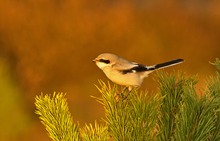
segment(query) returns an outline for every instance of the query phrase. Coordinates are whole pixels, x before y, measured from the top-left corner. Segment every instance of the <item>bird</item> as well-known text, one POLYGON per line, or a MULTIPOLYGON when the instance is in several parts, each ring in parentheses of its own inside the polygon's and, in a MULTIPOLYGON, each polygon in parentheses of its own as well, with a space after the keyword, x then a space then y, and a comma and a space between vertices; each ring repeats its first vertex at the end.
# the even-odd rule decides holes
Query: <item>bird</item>
POLYGON ((176 59, 162 63, 157 64, 149 66, 144 65, 134 62, 129 61, 114 54, 110 53, 103 53, 99 55, 98 55, 93 61, 104 73, 107 77, 110 80, 115 83, 119 85, 125 86, 130 92, 133 88, 138 87, 140 87, 143 82, 144 79, 151 73, 156 70, 176 65, 181 63, 184 62, 184 59, 176 59))

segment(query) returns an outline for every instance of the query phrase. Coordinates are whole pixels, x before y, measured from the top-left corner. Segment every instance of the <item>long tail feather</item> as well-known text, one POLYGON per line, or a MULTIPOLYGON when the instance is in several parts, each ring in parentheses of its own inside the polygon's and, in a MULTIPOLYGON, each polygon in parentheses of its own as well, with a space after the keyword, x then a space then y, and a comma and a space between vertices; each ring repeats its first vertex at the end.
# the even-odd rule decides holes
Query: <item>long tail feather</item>
POLYGON ((151 66, 146 67, 150 70, 154 70, 164 68, 175 65, 182 63, 184 60, 182 59, 175 59, 177 60, 173 60, 166 62, 158 64, 151 66))

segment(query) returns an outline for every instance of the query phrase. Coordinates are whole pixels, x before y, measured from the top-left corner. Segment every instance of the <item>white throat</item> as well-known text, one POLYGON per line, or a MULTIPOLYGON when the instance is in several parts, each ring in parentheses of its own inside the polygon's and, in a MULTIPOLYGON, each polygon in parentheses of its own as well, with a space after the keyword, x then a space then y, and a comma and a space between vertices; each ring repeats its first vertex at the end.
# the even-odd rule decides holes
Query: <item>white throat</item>
POLYGON ((96 64, 100 69, 104 69, 105 67, 109 66, 109 64, 101 63, 103 62, 96 62, 96 64))

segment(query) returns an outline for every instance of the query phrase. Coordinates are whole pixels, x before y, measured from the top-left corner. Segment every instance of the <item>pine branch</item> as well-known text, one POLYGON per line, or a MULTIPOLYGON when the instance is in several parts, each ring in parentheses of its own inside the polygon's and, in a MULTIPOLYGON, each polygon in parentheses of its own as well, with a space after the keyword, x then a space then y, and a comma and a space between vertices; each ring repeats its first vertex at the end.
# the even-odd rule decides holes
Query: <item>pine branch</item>
MULTIPOLYGON (((118 141, 154 140, 159 141, 169 140, 174 141, 176 140, 181 141, 191 140, 200 141, 204 141, 208 140, 213 141, 220 141, 220 77, 219 72, 215 77, 211 77, 209 81, 207 82, 208 90, 204 91, 204 96, 198 97, 195 87, 197 80, 193 77, 186 78, 183 73, 173 74, 170 75, 162 72, 158 74, 158 81, 160 85, 160 92, 153 97, 148 95, 147 92, 141 92, 137 89, 132 90, 129 94, 127 90, 120 90, 116 84, 112 86, 108 83, 106 84, 100 80, 100 86, 98 88, 102 95, 102 98, 94 98, 103 105, 105 112, 104 125, 99 125, 95 122, 94 126, 91 124, 86 125, 83 129, 78 130, 78 125, 73 123, 66 101, 62 93, 54 93, 53 95, 37 96, 35 104, 37 108, 36 112, 45 126, 51 138, 55 141, 70 141, 74 140, 97 141, 105 141, 109 140, 118 141)), ((220 63, 219 59, 212 63, 218 67, 220 63)))
POLYGON ((179 112, 180 108, 180 103, 182 102, 182 98, 184 90, 184 85, 191 79, 186 79, 183 74, 184 73, 179 73, 176 75, 172 74, 170 75, 166 73, 162 72, 157 74, 160 87, 160 94, 163 98, 161 102, 160 110, 159 110, 158 129, 159 127, 158 131, 157 140, 162 140, 160 141, 168 140, 172 140, 173 138, 176 127, 176 117, 179 112))
POLYGON ((158 101, 156 100, 160 99, 156 96, 152 98, 145 93, 137 94, 140 93, 136 90, 133 90, 128 96, 125 100, 123 96, 127 94, 125 93, 121 93, 117 92, 118 88, 115 84, 113 88, 109 84, 107 85, 101 81, 100 82, 101 86, 100 86, 99 90, 102 94, 102 98, 97 98, 98 101, 104 106, 105 112, 105 117, 106 117, 105 121, 109 129, 110 134, 115 141, 124 141, 131 140, 129 141, 144 140, 152 140, 155 131, 157 115, 158 101), (116 96, 120 96, 117 99, 116 96))
MULTIPOLYGON (((216 106, 213 110, 214 114, 216 118, 215 119, 215 131, 214 129, 210 136, 210 140, 216 141, 220 140, 220 103, 219 105, 220 97, 220 76, 218 72, 217 71, 217 75, 215 77, 211 77, 208 82, 208 92, 206 93, 210 94, 212 99, 216 102, 216 106)), ((217 58, 215 62, 211 64, 215 65, 220 71, 220 60, 217 58)))
POLYGON ((219 71, 220 69, 220 59, 218 58, 216 58, 216 59, 213 63, 211 62, 212 65, 216 66, 219 71))
MULTIPOLYGON (((220 122, 220 88, 219 73, 215 79, 210 79, 214 82, 209 83, 209 90, 206 94, 199 99, 194 86, 197 82, 195 78, 190 78, 186 79, 185 77, 179 77, 179 75, 175 76, 170 76, 165 74, 161 74, 163 75, 159 76, 160 88, 162 96, 165 96, 160 110, 162 115, 158 122, 159 126, 159 133, 157 137, 158 140, 181 140, 179 141, 192 140, 198 141, 205 140, 203 141, 210 140, 219 140, 220 125, 219 120, 220 122)), ((217 61, 215 65, 219 65, 220 61, 217 61)))
POLYGON ((217 107, 216 99, 211 98, 209 95, 201 97, 200 99, 198 98, 194 88, 193 89, 193 85, 190 85, 183 90, 185 90, 184 92, 183 101, 181 105, 180 111, 177 117, 177 128, 175 134, 176 139, 179 140, 183 141, 188 140, 203 141, 210 140, 211 136, 211 134, 215 129, 216 116, 213 110, 217 107))
POLYGON ((81 131, 81 134, 82 138, 86 141, 108 141, 110 137, 107 128, 108 130, 107 126, 102 125, 98 125, 97 121, 96 123, 95 121, 94 127, 92 124, 86 125, 85 126, 81 131))
POLYGON ((50 138, 54 141, 79 141, 81 140, 79 136, 78 125, 73 123, 72 118, 67 105, 66 98, 64 98, 64 94, 60 93, 55 93, 51 96, 52 95, 45 95, 41 94, 41 95, 36 97, 36 101, 35 104, 37 109, 36 112, 40 117, 41 121, 45 127, 49 134, 50 138))

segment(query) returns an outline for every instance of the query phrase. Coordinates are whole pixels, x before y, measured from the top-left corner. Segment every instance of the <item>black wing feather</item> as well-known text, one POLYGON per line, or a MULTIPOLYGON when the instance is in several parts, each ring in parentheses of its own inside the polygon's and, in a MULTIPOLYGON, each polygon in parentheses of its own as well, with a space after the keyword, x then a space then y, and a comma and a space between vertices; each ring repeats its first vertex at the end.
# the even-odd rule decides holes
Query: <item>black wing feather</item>
POLYGON ((148 71, 148 67, 147 69, 146 66, 140 64, 136 64, 138 65, 129 69, 124 70, 120 71, 124 74, 130 73, 139 72, 148 71))
POLYGON ((124 74, 131 73, 139 72, 150 71, 151 71, 161 68, 162 68, 173 65, 180 63, 184 61, 183 59, 175 59, 177 60, 173 60, 166 62, 162 63, 147 67, 147 66, 139 64, 135 64, 136 66, 129 69, 123 70, 120 71, 124 74))

